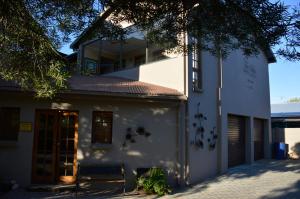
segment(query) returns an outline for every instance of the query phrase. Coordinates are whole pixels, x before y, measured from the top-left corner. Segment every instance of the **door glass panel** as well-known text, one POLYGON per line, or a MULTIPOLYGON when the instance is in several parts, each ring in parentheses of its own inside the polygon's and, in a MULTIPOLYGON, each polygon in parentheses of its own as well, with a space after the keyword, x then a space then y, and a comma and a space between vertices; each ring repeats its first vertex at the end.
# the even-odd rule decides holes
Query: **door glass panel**
POLYGON ((59 168, 59 172, 60 176, 74 176, 74 155, 75 145, 74 141, 75 135, 75 115, 65 113, 61 115, 60 136, 60 141, 59 168))
POLYGON ((36 130, 34 160, 34 165, 33 178, 35 182, 40 183, 53 183, 56 177, 65 182, 74 182, 76 169, 75 136, 76 129, 77 115, 71 112, 63 112, 58 115, 58 112, 50 111, 38 111, 36 118, 36 130), (60 176, 55 176, 56 173, 60 176))
POLYGON ((39 121, 38 139, 38 143, 37 147, 38 153, 43 154, 44 150, 44 144, 46 140, 45 134, 46 134, 45 130, 46 122, 46 115, 44 114, 40 114, 39 121))
POLYGON ((48 113, 42 113, 42 112, 38 115, 37 122, 38 127, 37 132, 37 149, 35 162, 36 166, 35 174, 40 177, 49 177, 53 176, 53 144, 54 126, 55 120, 55 116, 48 113))

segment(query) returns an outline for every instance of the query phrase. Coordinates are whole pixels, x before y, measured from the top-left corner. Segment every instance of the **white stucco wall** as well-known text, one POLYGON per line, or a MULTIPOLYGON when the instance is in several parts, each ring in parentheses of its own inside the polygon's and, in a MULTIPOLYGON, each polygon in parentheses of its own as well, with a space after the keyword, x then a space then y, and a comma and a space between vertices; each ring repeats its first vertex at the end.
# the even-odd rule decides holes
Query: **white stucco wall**
POLYGON ((163 60, 141 65, 140 67, 128 69, 107 74, 104 75, 109 76, 113 76, 127 78, 140 81, 154 84, 175 89, 183 93, 184 87, 184 78, 183 74, 184 70, 183 59, 182 55, 174 58, 170 58, 163 60))
MULTIPOLYGON (((195 183, 217 174, 217 149, 211 150, 209 148, 209 144, 207 140, 212 137, 210 133, 216 126, 216 90, 217 82, 216 78, 217 74, 216 59, 206 52, 202 52, 202 80, 203 88, 201 92, 194 92, 192 85, 192 69, 191 71, 192 63, 191 56, 188 57, 189 68, 188 75, 188 115, 189 119, 188 121, 189 141, 188 145, 189 155, 189 183, 195 183), (198 112, 198 105, 199 103, 199 113, 203 114, 207 119, 201 122, 205 130, 203 134, 205 136, 201 139, 203 143, 203 148, 197 147, 190 142, 194 142, 195 135, 197 132, 197 128, 201 126, 195 116, 198 112), (196 127, 192 124, 196 123, 196 127)), ((198 136, 199 139, 199 133, 198 136)))
POLYGON ((289 152, 292 153, 296 153, 299 157, 300 155, 300 129, 298 128, 285 128, 285 144, 286 142, 289 146, 289 152))
MULTIPOLYGON (((16 180, 17 183, 21 185, 30 185, 31 173, 32 158, 33 140, 33 132, 19 132, 18 141, 14 143, 11 142, 9 143, 1 141, 0 144, 0 161, 1 165, 0 174, 0 180, 16 180)), ((17 98, 15 95, 14 99, 7 99, 7 96, 1 95, 0 102, 0 106, 5 106, 18 107, 23 106, 20 110, 20 122, 34 122, 34 110, 32 110, 32 103, 28 101, 22 101, 22 103, 17 102, 17 98)))
POLYGON ((253 138, 253 118, 265 119, 265 133, 264 137, 265 143, 265 158, 270 158, 271 150, 271 140, 270 117, 270 101, 269 82, 268 63, 263 53, 250 57, 245 57, 241 51, 235 51, 224 61, 223 70, 223 78, 222 101, 222 112, 223 116, 222 121, 222 157, 221 166, 223 171, 227 170, 228 160, 227 144, 228 139, 226 134, 227 130, 227 114, 233 114, 247 117, 246 146, 246 161, 251 164, 254 160, 253 151, 254 151, 253 138))
POLYGON ((273 142, 283 142, 289 145, 289 154, 294 154, 293 157, 294 158, 300 157, 300 128, 274 128, 272 129, 274 138, 273 137, 273 142))
POLYGON ((210 138, 210 132, 216 125, 216 107, 217 85, 217 59, 210 54, 205 52, 202 53, 203 87, 203 92, 192 92, 192 73, 191 69, 192 65, 192 61, 189 56, 188 97, 189 123, 188 121, 189 140, 192 141, 196 133, 196 128, 192 125, 197 121, 194 117, 197 112, 197 104, 200 103, 199 112, 207 117, 207 121, 202 122, 205 129, 204 138, 203 137, 204 147, 196 149, 194 145, 190 144, 189 149, 189 169, 190 183, 200 181, 208 177, 215 175, 219 172, 225 172, 228 167, 228 148, 227 125, 227 118, 228 114, 234 114, 248 117, 247 124, 246 158, 248 163, 253 162, 254 153, 253 136, 253 118, 265 119, 265 157, 270 157, 270 106, 269 87, 268 64, 266 58, 262 53, 256 56, 245 58, 241 51, 236 50, 229 55, 226 59, 223 59, 223 85, 221 94, 222 108, 222 122, 221 144, 219 149, 209 150, 207 138, 210 138), (220 155, 216 152, 220 150, 220 155))
MULTIPOLYGON (((7 95, 0 98, 0 106, 7 106, 20 107, 21 113, 21 121, 34 123, 35 113, 35 109, 47 109, 51 108, 58 109, 65 109, 79 111, 79 140, 77 156, 81 164, 92 163, 125 163, 126 171, 126 176, 129 186, 133 183, 135 178, 133 174, 137 167, 149 167, 156 166, 165 168, 169 175, 169 179, 171 183, 175 183, 175 174, 177 158, 176 148, 178 140, 176 139, 177 133, 178 104, 171 102, 149 102, 137 100, 103 99, 100 97, 92 99, 81 98, 55 101, 51 102, 34 100, 28 97, 7 95), (113 142, 111 146, 107 147, 92 147, 91 142, 92 112, 97 110, 113 111, 113 142), (125 140, 126 130, 129 126, 133 129, 140 126, 144 127, 152 135, 147 138, 140 136, 136 137, 136 143, 128 143, 124 149, 122 146, 125 140)), ((0 179, 16 180, 21 186, 28 186, 31 182, 31 170, 33 139, 34 132, 30 132, 24 133, 20 132, 18 140, 14 146, 4 147, 3 143, 0 143, 0 160, 1 164, 0 179)))

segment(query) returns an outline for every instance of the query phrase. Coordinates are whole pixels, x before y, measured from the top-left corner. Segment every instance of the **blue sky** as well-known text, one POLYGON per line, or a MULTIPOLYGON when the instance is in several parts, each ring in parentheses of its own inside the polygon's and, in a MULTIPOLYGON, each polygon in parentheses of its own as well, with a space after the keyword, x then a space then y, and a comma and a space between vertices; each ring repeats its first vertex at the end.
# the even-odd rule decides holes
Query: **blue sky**
MULTIPOLYGON (((270 89, 271 104, 278 103, 284 103, 289 99, 295 97, 300 97, 300 61, 294 62, 290 62, 283 59, 277 58, 277 63, 271 64, 269 66, 270 89)), ((300 3, 300 0, 284 0, 285 5, 295 5, 300 3)), ((69 44, 62 47, 61 51, 67 54, 73 53, 71 49, 70 49, 69 44)), ((276 0, 270 0, 274 2, 276 0)))
MULTIPOLYGON (((295 97, 300 97, 300 61, 294 62, 290 62, 286 60, 278 58, 277 59, 277 63, 271 64, 269 66, 270 89, 271 104, 278 103, 283 103, 287 101, 289 99, 295 97)), ((284 0, 283 2, 287 5, 299 5, 300 1, 298 0, 284 0)))
POLYGON ((271 104, 278 103, 283 103, 287 101, 289 99, 295 97, 300 97, 300 62, 290 62, 285 60, 279 59, 277 59, 277 63, 271 64, 269 66, 270 89, 271 104))

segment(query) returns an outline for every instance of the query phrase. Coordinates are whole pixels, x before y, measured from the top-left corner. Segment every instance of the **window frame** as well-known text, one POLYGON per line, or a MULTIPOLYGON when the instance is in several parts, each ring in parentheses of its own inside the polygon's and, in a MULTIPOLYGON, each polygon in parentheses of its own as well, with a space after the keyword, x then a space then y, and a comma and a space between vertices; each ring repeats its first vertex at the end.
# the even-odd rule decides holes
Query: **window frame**
POLYGON ((2 127, 2 128, 2 133, 0 131, 0 142, 17 142, 18 140, 19 135, 20 131, 20 108, 18 107, 0 107, 0 124, 2 127), (7 139, 6 134, 10 134, 12 131, 15 131, 14 134, 15 135, 13 139, 7 139), (17 119, 15 122, 16 127, 12 125, 13 122, 11 120, 12 117, 15 117, 11 115, 14 114, 16 113, 17 117, 17 119), (10 114, 10 119, 9 121, 5 120, 2 116, 8 117, 8 111, 10 114), (11 123, 9 124, 7 124, 7 122, 11 123), (2 135, 3 132, 5 135, 2 135), (11 111, 15 111, 14 113, 11 111), (5 128, 3 128, 4 127, 5 125, 5 128), (4 110, 4 114, 3 112, 4 110), (10 133, 8 133, 9 131, 10 133))
POLYGON ((97 60, 92 59, 87 57, 84 57, 84 68, 85 72, 87 72, 89 74, 96 74, 97 72, 98 65, 97 60))
POLYGON ((202 92, 203 90, 203 79, 202 60, 202 51, 200 50, 200 46, 197 39, 192 37, 192 42, 193 46, 192 51, 192 88, 194 92, 202 92), (195 78, 196 77, 198 78, 195 78))
POLYGON ((113 112, 111 111, 93 111, 92 114, 92 128, 91 139, 91 143, 94 145, 111 145, 113 140, 112 138, 113 136, 113 112), (107 115, 105 114, 110 115, 110 125, 111 123, 110 130, 110 140, 107 142, 100 141, 95 138, 97 137, 95 137, 97 133, 96 130, 96 125, 95 120, 97 116, 103 117, 103 115, 107 115))

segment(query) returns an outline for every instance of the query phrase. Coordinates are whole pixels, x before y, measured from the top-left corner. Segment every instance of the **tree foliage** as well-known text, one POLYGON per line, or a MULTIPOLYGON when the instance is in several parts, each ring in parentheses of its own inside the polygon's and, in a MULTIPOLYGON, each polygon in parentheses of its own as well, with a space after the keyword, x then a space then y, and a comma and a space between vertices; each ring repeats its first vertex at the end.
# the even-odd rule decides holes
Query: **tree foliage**
POLYGON ((288 98, 287 103, 299 103, 300 102, 300 98, 298 97, 294 97, 289 99, 288 98))
POLYGON ((168 47, 181 47, 182 51, 184 46, 178 36, 187 31, 193 36, 200 40, 200 47, 215 54, 217 49, 221 49, 224 56, 233 49, 241 48, 246 55, 252 54, 257 52, 259 47, 264 50, 283 43, 284 47, 279 49, 277 53, 291 60, 300 60, 299 48, 300 16, 299 9, 286 7, 282 2, 271 3, 269 0, 204 0, 176 1, 168 0, 164 1, 158 0, 136 1, 129 1, 115 0, 108 3, 108 7, 113 8, 117 11, 112 13, 112 20, 117 23, 121 21, 129 21, 146 30, 149 32, 149 39, 158 44, 168 44, 168 47))
POLYGON ((268 0, 194 0, 184 1, 162 0, 138 0, 134 1, 122 0, 68 0, 64 1, 50 0, 18 0, 14 1, 0 0, 0 76, 5 79, 14 80, 23 87, 35 90, 39 96, 51 96, 60 89, 64 88, 67 76, 63 69, 66 61, 57 51, 61 44, 68 42, 90 25, 92 26, 82 34, 81 41, 87 40, 94 37, 110 37, 124 34, 123 30, 117 25, 124 20, 134 24, 139 28, 148 31, 147 39, 151 42, 159 44, 168 49, 187 53, 192 48, 196 46, 212 53, 220 50, 225 57, 231 50, 239 48, 247 55, 257 53, 259 49, 266 50, 270 47, 274 48, 280 44, 281 46, 275 53, 290 60, 299 60, 300 30, 300 16, 298 8, 287 7, 280 1, 272 3, 268 0), (192 44, 187 46, 182 42, 186 32, 198 39, 197 45, 192 44), (112 23, 105 21, 108 17, 112 23))
POLYGON ((93 8, 94 1, 84 0, 80 1, 28 0, 23 1, 19 0, 12 1, 0 0, 0 76, 6 80, 13 80, 23 88, 35 91, 38 97, 52 97, 57 91, 66 87, 66 80, 68 76, 64 69, 67 63, 65 59, 57 50, 62 43, 67 42, 70 38, 70 34, 79 32, 96 17, 99 12, 93 8))

